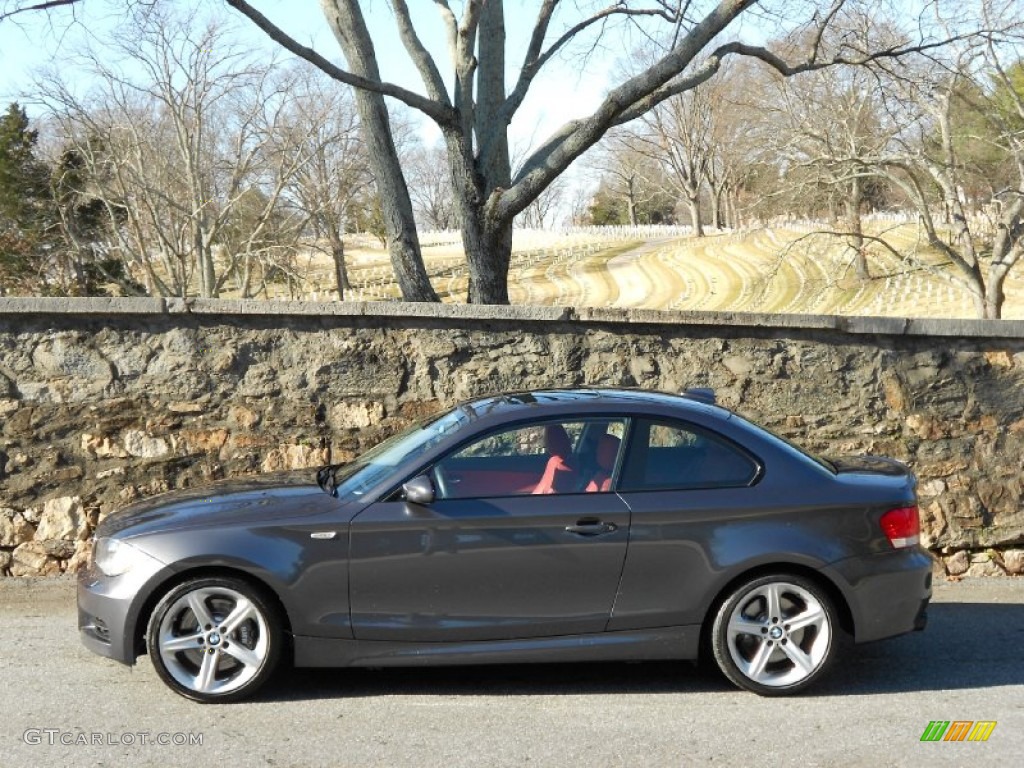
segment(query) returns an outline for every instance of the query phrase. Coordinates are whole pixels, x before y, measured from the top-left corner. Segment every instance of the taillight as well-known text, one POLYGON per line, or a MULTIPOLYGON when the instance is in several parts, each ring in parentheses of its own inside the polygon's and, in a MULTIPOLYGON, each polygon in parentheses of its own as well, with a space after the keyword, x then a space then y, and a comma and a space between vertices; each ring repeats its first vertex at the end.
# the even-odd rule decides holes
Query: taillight
POLYGON ((894 548, 902 548, 917 545, 920 539, 920 526, 918 510, 917 506, 908 506, 889 510, 881 516, 880 523, 882 530, 894 548))

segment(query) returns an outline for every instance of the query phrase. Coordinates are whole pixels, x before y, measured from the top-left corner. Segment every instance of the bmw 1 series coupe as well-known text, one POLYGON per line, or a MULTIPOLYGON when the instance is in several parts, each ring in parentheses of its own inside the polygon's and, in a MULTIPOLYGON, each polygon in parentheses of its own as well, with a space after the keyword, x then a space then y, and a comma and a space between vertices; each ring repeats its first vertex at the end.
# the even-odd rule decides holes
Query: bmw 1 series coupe
POLYGON ((475 399, 415 424, 348 463, 283 474, 225 481, 204 489, 173 491, 108 516, 97 529, 93 560, 78 580, 78 624, 87 648, 128 665, 147 652, 160 678, 175 692, 199 702, 228 702, 252 695, 285 659, 298 667, 355 667, 713 658, 728 680, 762 696, 798 693, 820 679, 849 646, 923 629, 931 590, 931 558, 920 546, 914 476, 902 463, 881 457, 816 458, 716 403, 709 389, 675 394, 601 388, 521 392, 475 399))

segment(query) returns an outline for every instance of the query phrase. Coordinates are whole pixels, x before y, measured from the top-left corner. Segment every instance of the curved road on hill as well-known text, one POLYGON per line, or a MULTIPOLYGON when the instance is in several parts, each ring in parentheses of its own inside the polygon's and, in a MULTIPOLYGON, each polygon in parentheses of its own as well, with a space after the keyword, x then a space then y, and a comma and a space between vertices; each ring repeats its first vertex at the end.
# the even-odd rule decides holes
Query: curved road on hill
POLYGON ((649 242, 632 250, 609 259, 607 263, 608 276, 617 285, 618 295, 612 306, 627 308, 654 305, 652 298, 655 292, 655 286, 648 273, 642 266, 641 261, 644 257, 672 240, 661 239, 649 242))

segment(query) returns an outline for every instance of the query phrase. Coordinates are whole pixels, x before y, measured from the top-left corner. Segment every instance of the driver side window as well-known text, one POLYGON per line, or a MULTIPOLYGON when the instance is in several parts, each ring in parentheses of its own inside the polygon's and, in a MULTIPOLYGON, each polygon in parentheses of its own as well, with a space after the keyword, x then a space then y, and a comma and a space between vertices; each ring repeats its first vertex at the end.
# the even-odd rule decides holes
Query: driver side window
POLYGON ((597 483, 592 482, 600 469, 597 462, 600 457, 609 462, 609 446, 605 444, 602 456, 598 456, 598 445, 603 437, 607 437, 606 443, 623 433, 623 421, 599 420, 551 421, 523 425, 489 434, 473 442, 439 462, 433 469, 434 482, 440 498, 457 499, 542 494, 572 493, 608 489, 609 483, 601 477, 597 483))

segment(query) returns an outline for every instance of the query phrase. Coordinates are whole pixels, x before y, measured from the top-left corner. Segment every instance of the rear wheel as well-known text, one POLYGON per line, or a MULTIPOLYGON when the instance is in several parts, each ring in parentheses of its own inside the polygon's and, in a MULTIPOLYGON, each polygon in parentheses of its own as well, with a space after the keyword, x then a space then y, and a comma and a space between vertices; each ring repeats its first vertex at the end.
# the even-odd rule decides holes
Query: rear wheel
POLYGON ((740 585, 719 607, 712 629, 712 647, 717 666, 737 686, 762 695, 785 695, 804 690, 824 674, 832 661, 842 635, 834 606, 826 593, 814 581, 795 575, 777 575, 757 578, 740 585))
POLYGON ((259 591, 245 581, 229 577, 205 577, 187 581, 170 590, 158 603, 151 616, 148 627, 148 651, 158 674, 167 685, 182 696, 199 702, 229 702, 249 697, 270 677, 279 660, 283 638, 278 613, 259 591))

